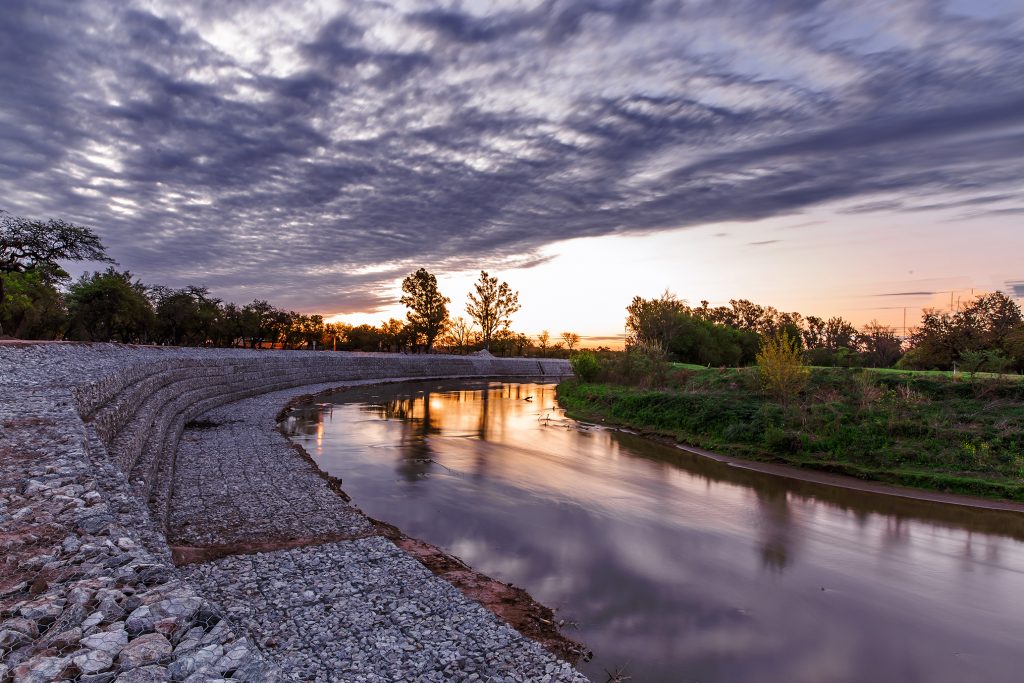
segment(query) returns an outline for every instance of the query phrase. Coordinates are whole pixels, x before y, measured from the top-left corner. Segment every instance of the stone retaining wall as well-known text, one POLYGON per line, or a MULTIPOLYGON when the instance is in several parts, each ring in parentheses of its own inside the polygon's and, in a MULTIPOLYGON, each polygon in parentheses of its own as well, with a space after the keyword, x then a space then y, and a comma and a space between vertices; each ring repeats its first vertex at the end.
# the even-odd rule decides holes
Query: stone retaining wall
POLYGON ((0 658, 0 683, 68 679, 91 681, 208 680, 212 677, 242 680, 278 680, 281 674, 207 601, 182 581, 172 564, 164 535, 178 441, 185 424, 212 408, 262 393, 313 384, 397 378, 565 375, 570 371, 566 361, 445 356, 160 348, 105 345, 0 343, 0 658))

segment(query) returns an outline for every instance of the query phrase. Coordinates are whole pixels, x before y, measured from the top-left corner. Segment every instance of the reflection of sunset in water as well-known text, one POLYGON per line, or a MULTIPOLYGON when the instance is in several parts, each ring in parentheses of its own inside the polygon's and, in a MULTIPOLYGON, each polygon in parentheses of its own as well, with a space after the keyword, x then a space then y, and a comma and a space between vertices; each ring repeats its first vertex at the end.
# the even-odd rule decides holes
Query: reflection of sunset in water
POLYGON ((285 425, 329 473, 343 478, 345 489, 366 512, 445 548, 483 572, 524 587, 580 627, 567 632, 595 650, 595 660, 582 668, 596 679, 624 664, 636 681, 1009 681, 1019 659, 1018 636, 1024 624, 1024 515, 968 510, 787 480, 712 461, 633 436, 576 424, 557 409, 553 384, 431 383, 362 388, 337 395, 337 402, 295 412, 285 425))

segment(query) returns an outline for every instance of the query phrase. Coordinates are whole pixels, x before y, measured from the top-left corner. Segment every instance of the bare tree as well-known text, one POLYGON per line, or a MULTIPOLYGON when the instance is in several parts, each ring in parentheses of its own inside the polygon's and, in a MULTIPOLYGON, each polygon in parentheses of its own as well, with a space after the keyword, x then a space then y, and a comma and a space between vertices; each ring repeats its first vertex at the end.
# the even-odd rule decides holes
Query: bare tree
POLYGON ((547 330, 543 330, 537 337, 538 345, 542 356, 547 356, 547 350, 550 340, 550 335, 547 330))

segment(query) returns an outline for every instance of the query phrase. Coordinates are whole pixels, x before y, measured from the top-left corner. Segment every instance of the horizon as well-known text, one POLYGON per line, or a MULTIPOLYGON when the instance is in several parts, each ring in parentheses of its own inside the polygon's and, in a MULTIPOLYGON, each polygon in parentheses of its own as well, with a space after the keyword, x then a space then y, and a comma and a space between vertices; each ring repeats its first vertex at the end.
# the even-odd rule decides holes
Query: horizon
POLYGON ((667 289, 693 305, 742 299, 805 315, 842 316, 859 327, 875 319, 905 334, 928 306, 948 310, 975 293, 1001 291, 1021 301, 1024 195, 1024 10, 1013 2, 931 2, 795 5, 762 3, 565 2, 390 2, 330 9, 316 4, 94 3, 82 5, 13 2, 0 19, 4 60, 0 189, 10 214, 71 220, 94 228, 118 262, 148 284, 209 286, 212 295, 241 304, 259 298, 284 308, 354 323, 401 318, 400 281, 419 266, 435 273, 456 317, 479 270, 487 270, 521 293, 513 328, 528 333, 574 331, 586 340, 621 340, 625 309, 634 296, 655 297, 667 289))

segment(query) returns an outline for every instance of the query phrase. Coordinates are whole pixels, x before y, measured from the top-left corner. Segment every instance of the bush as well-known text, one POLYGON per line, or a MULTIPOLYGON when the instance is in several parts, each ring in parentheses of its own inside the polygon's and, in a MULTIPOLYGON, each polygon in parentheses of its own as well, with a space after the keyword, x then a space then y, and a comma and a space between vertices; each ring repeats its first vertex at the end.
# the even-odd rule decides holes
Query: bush
POLYGON ((665 352, 656 346, 644 344, 636 344, 627 350, 620 358, 620 362, 617 369, 620 376, 620 383, 635 385, 648 388, 665 386, 670 368, 665 352))
POLYGON ((572 356, 570 361, 573 371, 580 380, 587 383, 594 381, 601 369, 601 365, 597 357, 591 351, 580 351, 572 356))
POLYGON ((764 338, 757 360, 762 386, 767 393, 786 406, 798 395, 807 382, 809 371, 804 362, 802 353, 798 343, 785 330, 764 338))

